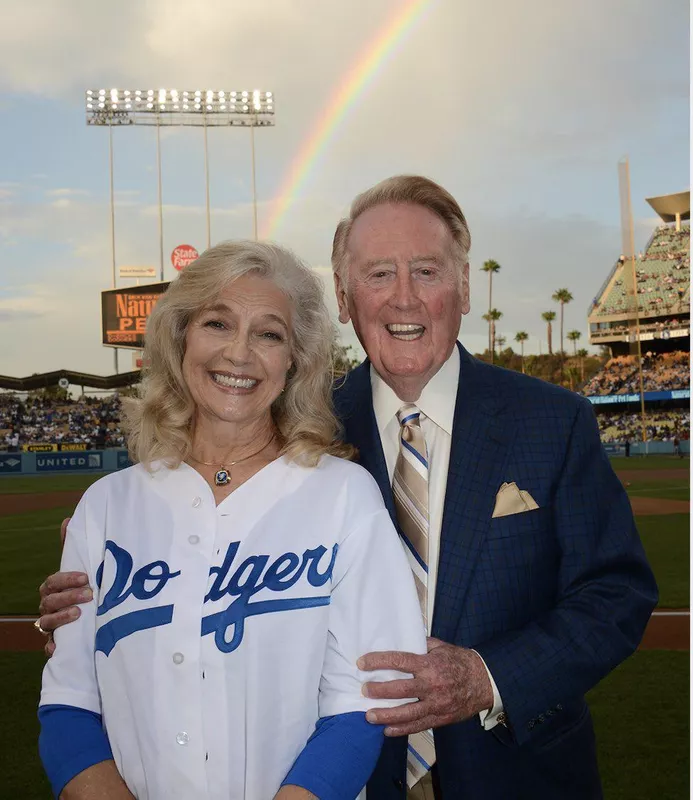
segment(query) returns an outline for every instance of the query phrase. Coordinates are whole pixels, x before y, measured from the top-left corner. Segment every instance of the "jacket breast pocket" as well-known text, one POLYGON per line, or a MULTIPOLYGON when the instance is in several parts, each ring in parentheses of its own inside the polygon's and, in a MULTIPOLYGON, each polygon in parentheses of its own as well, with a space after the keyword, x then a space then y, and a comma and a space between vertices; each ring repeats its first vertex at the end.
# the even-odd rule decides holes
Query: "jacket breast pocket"
POLYGON ((496 539, 524 536, 530 536, 534 533, 540 533, 550 528, 552 509, 548 507, 535 509, 492 519, 489 531, 489 537, 496 539))

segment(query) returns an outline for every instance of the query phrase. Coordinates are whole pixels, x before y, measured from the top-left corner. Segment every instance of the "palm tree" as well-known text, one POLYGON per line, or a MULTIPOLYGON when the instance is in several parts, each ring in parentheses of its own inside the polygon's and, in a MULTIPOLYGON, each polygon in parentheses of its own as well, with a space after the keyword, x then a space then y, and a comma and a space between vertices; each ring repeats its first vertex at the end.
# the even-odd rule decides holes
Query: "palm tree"
POLYGON ((566 335, 568 340, 573 342, 574 352, 574 356, 577 356, 577 342, 581 337, 581 332, 577 330, 571 330, 566 335))
POLYGON ((573 365, 566 370, 568 376, 570 388, 571 391, 575 391, 575 385, 577 382, 579 374, 577 369, 573 365))
MULTIPOLYGON (((493 275, 499 271, 501 267, 499 263, 492 259, 486 260, 480 270, 487 272, 489 276, 489 299, 488 312, 490 313, 493 307, 492 300, 492 281, 493 275)), ((494 351, 491 327, 491 322, 489 319, 489 351, 492 355, 494 351)))
POLYGON ((580 378, 581 384, 584 383, 584 359, 588 357, 588 351, 583 348, 578 350, 576 355, 579 359, 580 378))
POLYGON ((573 296, 567 288, 558 289, 552 296, 552 299, 560 304, 560 329, 561 373, 561 379, 563 378, 564 362, 564 337, 563 333, 564 327, 564 305, 573 300, 573 296))
POLYGON ((522 373, 525 374, 524 349, 524 344, 529 337, 526 331, 521 331, 517 332, 514 338, 520 344, 521 350, 521 363, 522 373))
POLYGON ((490 351, 491 355, 491 363, 494 363, 495 353, 495 324, 504 314, 497 309, 491 308, 488 313, 483 315, 483 319, 489 323, 490 333, 490 339, 491 347, 490 351))
POLYGON ((556 313, 553 311, 542 312, 542 319, 547 322, 547 328, 548 350, 549 355, 553 355, 552 342, 552 323, 556 317, 556 313))

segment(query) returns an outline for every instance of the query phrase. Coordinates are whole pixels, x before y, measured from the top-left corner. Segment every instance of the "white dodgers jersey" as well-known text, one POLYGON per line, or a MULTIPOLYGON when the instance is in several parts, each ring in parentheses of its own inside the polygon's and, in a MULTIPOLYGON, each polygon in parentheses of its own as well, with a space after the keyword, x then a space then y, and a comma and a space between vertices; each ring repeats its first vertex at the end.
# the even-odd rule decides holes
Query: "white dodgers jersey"
POLYGON ((56 631, 57 651, 44 670, 41 703, 80 707, 101 714, 117 766, 132 793, 141 800, 203 799, 218 800, 271 800, 312 733, 318 718, 397 703, 363 698, 362 682, 403 677, 390 672, 362 673, 355 667, 358 657, 369 651, 394 650, 425 653, 425 637, 411 570, 374 480, 361 467, 339 459, 324 456, 316 468, 308 469, 281 458, 268 465, 217 505, 205 480, 186 463, 174 471, 161 466, 151 474, 139 465, 103 478, 87 490, 69 526, 61 569, 86 571, 96 594, 77 621, 56 631))

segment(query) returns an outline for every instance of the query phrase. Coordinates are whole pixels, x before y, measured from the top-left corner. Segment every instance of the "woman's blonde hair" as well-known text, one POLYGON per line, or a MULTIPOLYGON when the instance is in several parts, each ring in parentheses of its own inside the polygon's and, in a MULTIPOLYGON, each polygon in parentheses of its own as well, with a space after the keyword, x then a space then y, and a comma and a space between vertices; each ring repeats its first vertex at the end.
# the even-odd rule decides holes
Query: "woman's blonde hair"
POLYGON ((162 461, 173 469, 189 456, 192 442, 195 404, 183 376, 182 366, 188 325, 201 312, 233 281, 249 273, 271 281, 289 297, 292 308, 290 347, 293 364, 284 390, 272 405, 272 415, 282 441, 282 454, 313 467, 324 453, 350 458, 355 450, 339 440, 341 430, 332 406, 334 328, 323 300, 323 288, 320 279, 291 252, 274 244, 245 241, 227 241, 206 250, 173 281, 156 305, 149 319, 145 341, 143 378, 137 400, 123 400, 130 456, 150 469, 153 461, 162 461))

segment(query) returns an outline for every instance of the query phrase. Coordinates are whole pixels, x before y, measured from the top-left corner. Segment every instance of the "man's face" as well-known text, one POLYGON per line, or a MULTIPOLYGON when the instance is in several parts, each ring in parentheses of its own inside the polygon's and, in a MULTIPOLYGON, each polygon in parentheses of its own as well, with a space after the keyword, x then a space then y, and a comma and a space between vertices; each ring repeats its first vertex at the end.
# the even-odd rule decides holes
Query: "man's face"
POLYGON ((469 311, 468 282, 468 264, 461 269, 453 261, 453 239, 444 222, 435 214, 422 206, 407 204, 384 204, 370 209, 357 218, 352 227, 347 244, 348 272, 346 284, 335 274, 335 280, 341 323, 352 321, 357 335, 378 374, 394 388, 404 383, 419 389, 415 397, 449 357, 455 344, 463 314, 469 311))

